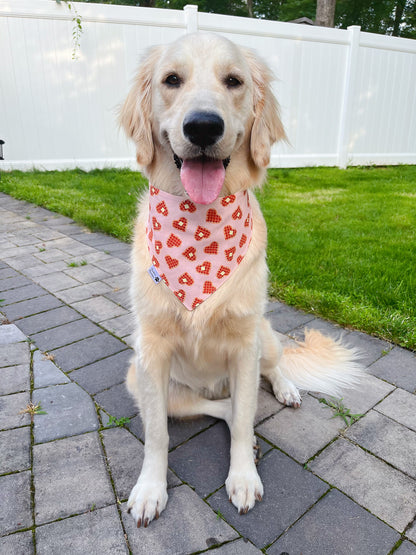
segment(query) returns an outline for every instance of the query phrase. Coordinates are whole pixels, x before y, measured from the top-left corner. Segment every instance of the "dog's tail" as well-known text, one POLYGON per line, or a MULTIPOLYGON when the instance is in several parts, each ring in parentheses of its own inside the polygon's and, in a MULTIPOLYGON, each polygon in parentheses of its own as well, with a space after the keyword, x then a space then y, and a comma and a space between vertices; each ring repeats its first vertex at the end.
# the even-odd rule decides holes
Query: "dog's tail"
POLYGON ((340 340, 335 340, 322 334, 315 330, 306 330, 304 341, 293 347, 286 347, 279 362, 279 366, 283 375, 294 383, 299 389, 324 393, 336 397, 340 396, 343 389, 356 387, 365 376, 364 368, 359 362, 360 354, 357 349, 344 346, 340 340))

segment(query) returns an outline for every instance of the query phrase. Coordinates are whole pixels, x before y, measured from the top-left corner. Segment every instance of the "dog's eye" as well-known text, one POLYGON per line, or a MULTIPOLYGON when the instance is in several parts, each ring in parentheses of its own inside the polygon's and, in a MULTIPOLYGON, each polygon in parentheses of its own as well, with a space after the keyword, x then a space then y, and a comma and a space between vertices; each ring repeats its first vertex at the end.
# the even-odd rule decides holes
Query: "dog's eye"
POLYGON ((174 87, 179 87, 181 83, 181 81, 180 77, 176 74, 172 73, 174 74, 170 74, 165 78, 164 83, 169 86, 174 87))
POLYGON ((243 83, 241 80, 236 77, 232 75, 230 75, 226 77, 224 81, 226 86, 229 88, 235 88, 240 87, 243 83))

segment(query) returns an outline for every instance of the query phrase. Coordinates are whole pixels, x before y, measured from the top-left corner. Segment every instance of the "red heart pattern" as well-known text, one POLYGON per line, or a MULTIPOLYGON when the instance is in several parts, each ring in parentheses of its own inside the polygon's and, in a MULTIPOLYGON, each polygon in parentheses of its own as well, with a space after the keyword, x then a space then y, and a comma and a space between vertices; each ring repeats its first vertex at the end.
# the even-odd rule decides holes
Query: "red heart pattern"
POLYGON ((172 248, 173 247, 179 247, 182 243, 181 239, 172 233, 171 233, 166 243, 168 247, 172 248))
POLYGON ((209 261, 205 261, 201 264, 196 266, 196 271, 199 273, 207 275, 209 274, 211 268, 211 264, 209 261))
POLYGON ((206 222, 211 223, 217 223, 221 222, 221 217, 217 212, 215 209, 208 209, 206 216, 206 222))
POLYGON ((172 224, 174 228, 185 233, 187 225, 187 221, 186 218, 182 217, 177 220, 174 220, 172 224))
POLYGON ((211 281, 205 281, 203 287, 203 294, 211 294, 215 292, 216 291, 216 287, 213 285, 211 281))
POLYGON ((211 235, 211 232, 206 228, 199 226, 198 226, 195 232, 194 236, 196 241, 200 241, 207 238, 211 235))
POLYGON ((185 201, 183 201, 180 205, 180 210, 183 211, 188 211, 191 213, 195 212, 197 208, 196 207, 191 201, 187 200, 185 201))
POLYGON ((169 268, 170 269, 175 268, 177 265, 178 267, 179 262, 178 260, 167 255, 165 258, 167 264, 169 268))
POLYGON ((151 186, 149 197, 149 214, 146 231, 150 256, 152 262, 164 284, 172 291, 177 299, 189 310, 195 310, 228 279, 241 263, 251 242, 252 219, 248 191, 242 191, 219 198, 208 206, 197 204, 190 200, 175 196, 151 186))
POLYGON ((207 254, 211 254, 216 255, 218 252, 218 243, 214 241, 211 244, 204 248, 204 252, 207 254))
POLYGON ((185 272, 178 278, 178 282, 182 285, 184 285, 191 286, 194 282, 194 281, 190 275, 186 272, 185 272))
POLYGON ((226 240, 230 239, 236 236, 237 230, 230 225, 228 225, 224 227, 224 236, 226 240))
POLYGON ((156 211, 160 214, 166 217, 168 216, 169 212, 165 202, 163 201, 156 205, 156 211))

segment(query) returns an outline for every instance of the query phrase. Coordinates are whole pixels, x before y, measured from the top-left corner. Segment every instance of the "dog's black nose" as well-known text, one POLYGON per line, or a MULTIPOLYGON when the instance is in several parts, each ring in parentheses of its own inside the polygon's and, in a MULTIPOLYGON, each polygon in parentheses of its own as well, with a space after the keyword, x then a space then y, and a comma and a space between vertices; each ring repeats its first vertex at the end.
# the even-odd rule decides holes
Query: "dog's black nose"
POLYGON ((190 142, 203 148, 214 144, 221 138, 224 132, 224 121, 219 115, 213 112, 192 112, 186 116, 183 125, 183 131, 185 136, 190 142))

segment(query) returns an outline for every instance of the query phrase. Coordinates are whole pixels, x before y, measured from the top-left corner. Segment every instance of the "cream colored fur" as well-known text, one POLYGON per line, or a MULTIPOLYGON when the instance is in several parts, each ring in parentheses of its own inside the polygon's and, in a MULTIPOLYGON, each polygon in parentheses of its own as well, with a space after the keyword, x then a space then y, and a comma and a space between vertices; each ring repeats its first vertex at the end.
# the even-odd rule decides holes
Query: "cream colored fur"
MULTIPOLYGON (((254 223, 251 244, 240 266, 220 288, 194 311, 188 311, 164 284, 155 285, 147 273, 151 263, 145 232, 148 212, 148 193, 140 200, 133 244, 131 293, 136 323, 135 357, 128 374, 127 387, 138 402, 145 429, 145 457, 141 473, 127 503, 138 525, 146 525, 164 509, 167 501, 166 482, 168 442, 167 416, 211 415, 226 420, 231 432, 231 461, 226 487, 230 499, 241 513, 247 512, 264 493, 252 456, 253 422, 256 410, 258 382, 261 374, 270 381, 278 400, 292 406, 301 405, 297 387, 336 395, 342 386, 351 386, 361 376, 355 353, 316 332, 311 332, 298 348, 283 351, 277 336, 263 316, 267 299, 266 226, 255 196, 249 191, 254 223)), ((269 159, 271 144, 285 138, 277 103, 270 89, 271 75, 265 64, 252 53, 216 35, 197 34, 186 36, 173 44, 152 49, 141 65, 135 82, 121 110, 120 121, 126 132, 136 143, 138 160, 152 185, 181 197, 186 195, 173 159, 173 151, 181 158, 199 156, 198 149, 185 138, 182 129, 183 118, 192 110, 214 111, 223 118, 225 125, 223 138, 205 150, 208 156, 219 159, 231 157, 221 195, 252 188, 262 182, 269 159), (165 78, 173 73, 181 78, 181 87, 166 87, 165 78), (240 78, 242 85, 232 90, 224 85, 229 75, 240 78)))

